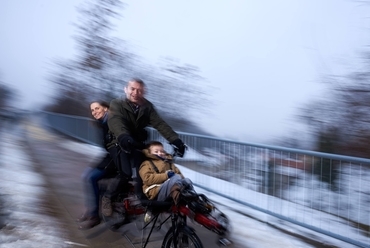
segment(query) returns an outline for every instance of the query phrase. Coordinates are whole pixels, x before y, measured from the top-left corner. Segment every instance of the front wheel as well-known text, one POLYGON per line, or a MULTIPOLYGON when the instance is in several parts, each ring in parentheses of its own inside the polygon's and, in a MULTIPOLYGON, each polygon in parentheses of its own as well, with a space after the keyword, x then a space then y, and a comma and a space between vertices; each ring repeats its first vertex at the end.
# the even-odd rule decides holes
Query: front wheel
MULTIPOLYGON (((190 248, 203 248, 202 242, 193 230, 187 226, 181 226, 183 227, 179 227, 177 241, 177 248, 183 247, 190 248)), ((175 247, 174 242, 174 237, 173 228, 170 228, 166 234, 165 236, 161 247, 164 248, 173 248, 175 247)))

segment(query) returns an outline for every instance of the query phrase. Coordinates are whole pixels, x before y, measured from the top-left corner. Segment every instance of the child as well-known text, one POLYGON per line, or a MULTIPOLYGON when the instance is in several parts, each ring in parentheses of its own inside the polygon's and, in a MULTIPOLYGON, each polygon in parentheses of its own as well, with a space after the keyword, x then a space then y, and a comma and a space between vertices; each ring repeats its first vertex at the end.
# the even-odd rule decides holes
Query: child
POLYGON ((156 199, 159 201, 164 201, 171 195, 176 205, 179 201, 179 197, 181 188, 193 188, 191 181, 183 176, 180 171, 175 165, 172 161, 172 156, 165 152, 162 142, 154 141, 148 145, 148 148, 143 150, 144 155, 147 157, 147 160, 142 163, 140 167, 139 172, 141 178, 143 182, 143 191, 147 197, 151 200, 156 199))

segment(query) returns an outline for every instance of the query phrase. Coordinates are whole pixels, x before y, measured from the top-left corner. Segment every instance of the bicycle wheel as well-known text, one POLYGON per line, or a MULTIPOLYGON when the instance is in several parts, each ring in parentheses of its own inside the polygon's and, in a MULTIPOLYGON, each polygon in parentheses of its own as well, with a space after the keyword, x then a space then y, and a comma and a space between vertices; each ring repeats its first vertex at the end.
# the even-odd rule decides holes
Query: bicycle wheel
MULTIPOLYGON (((180 248, 204 248, 200 239, 192 229, 187 226, 181 226, 183 227, 179 227, 177 240, 177 247, 180 248)), ((161 247, 164 248, 174 248, 174 244, 173 243, 174 239, 173 234, 173 228, 170 228, 166 234, 165 236, 161 247)))

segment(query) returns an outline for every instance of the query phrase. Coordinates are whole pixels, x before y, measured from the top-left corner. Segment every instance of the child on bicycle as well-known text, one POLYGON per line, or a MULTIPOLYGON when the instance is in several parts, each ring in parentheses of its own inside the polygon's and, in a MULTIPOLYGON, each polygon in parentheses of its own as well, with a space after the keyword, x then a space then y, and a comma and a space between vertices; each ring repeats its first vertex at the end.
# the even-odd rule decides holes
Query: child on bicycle
POLYGON ((143 154, 146 156, 146 160, 141 165, 139 171, 140 176, 143 182, 143 193, 151 200, 155 199, 159 201, 165 201, 170 195, 176 204, 179 202, 180 190, 184 188, 192 189, 193 187, 190 179, 185 178, 172 161, 172 156, 165 151, 162 143, 157 141, 152 141, 147 148, 143 150, 143 154))
MULTIPOLYGON (((165 151, 162 143, 157 141, 152 141, 147 148, 143 150, 143 154, 146 156, 146 160, 141 165, 139 171, 140 176, 143 182, 143 191, 150 200, 166 201, 170 196, 176 205, 180 202, 180 194, 186 192, 188 197, 192 202, 188 207, 194 211, 208 214, 214 209, 214 205, 210 202, 206 196, 202 194, 198 195, 193 189, 193 185, 190 179, 184 177, 179 169, 175 165, 172 160, 172 156, 165 151)), ((143 218, 146 223, 150 221, 152 217, 152 213, 149 210, 143 218)))

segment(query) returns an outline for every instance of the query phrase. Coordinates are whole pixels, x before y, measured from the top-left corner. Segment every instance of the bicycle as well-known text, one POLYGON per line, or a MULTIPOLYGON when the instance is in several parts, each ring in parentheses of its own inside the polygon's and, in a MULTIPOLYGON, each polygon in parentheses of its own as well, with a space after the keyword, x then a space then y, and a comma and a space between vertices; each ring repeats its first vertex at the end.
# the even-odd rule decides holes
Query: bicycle
POLYGON ((186 247, 203 248, 203 244, 193 228, 187 225, 187 220, 188 218, 203 226, 218 235, 218 245, 224 246, 228 246, 232 244, 228 237, 229 221, 226 215, 219 210, 204 194, 198 194, 191 190, 183 190, 180 195, 180 203, 177 205, 172 202, 172 198, 165 202, 151 201, 145 202, 143 205, 147 207, 148 210, 155 214, 154 217, 142 228, 145 228, 152 223, 152 226, 148 235, 142 247, 145 248, 155 227, 160 214, 165 213, 169 213, 169 216, 159 224, 158 229, 170 219, 171 221, 171 226, 165 235, 162 244, 161 248, 182 247, 186 247))
MULTIPOLYGON (((111 202, 112 206, 112 213, 110 216, 106 216, 101 213, 102 218, 110 230, 115 231, 121 227, 121 226, 134 220, 140 215, 145 214, 146 208, 142 205, 140 200, 138 196, 136 195, 135 190, 135 183, 132 179, 126 183, 120 192, 114 197, 113 197, 111 202)), ((104 179, 104 181, 100 183, 100 185, 107 184, 108 180, 116 180, 114 179, 104 179)), ((101 188, 101 196, 103 195, 104 189, 104 185, 101 188)))
MULTIPOLYGON (((149 241, 154 228, 161 229, 164 224, 170 222, 169 228, 164 236, 161 248, 182 247, 188 247, 203 248, 203 244, 193 228, 187 225, 187 219, 194 221, 218 235, 218 244, 222 246, 228 246, 232 244, 228 237, 229 221, 226 215, 219 210, 204 194, 198 194, 194 191, 190 189, 183 189, 180 193, 180 202, 176 205, 170 198, 165 201, 161 201, 142 199, 135 194, 135 181, 130 181, 125 185, 124 190, 112 199, 112 206, 113 212, 111 216, 106 216, 102 215, 103 219, 111 230, 115 231, 123 225, 132 221, 138 221, 139 217, 145 214, 149 211, 155 216, 147 223, 139 226, 142 231, 142 248, 145 248, 149 241), (152 223, 148 236, 144 238, 144 230, 152 223), (156 225, 160 215, 168 215, 163 221, 162 219, 157 227, 156 225)), ((177 156, 176 149, 172 157, 177 156)))

